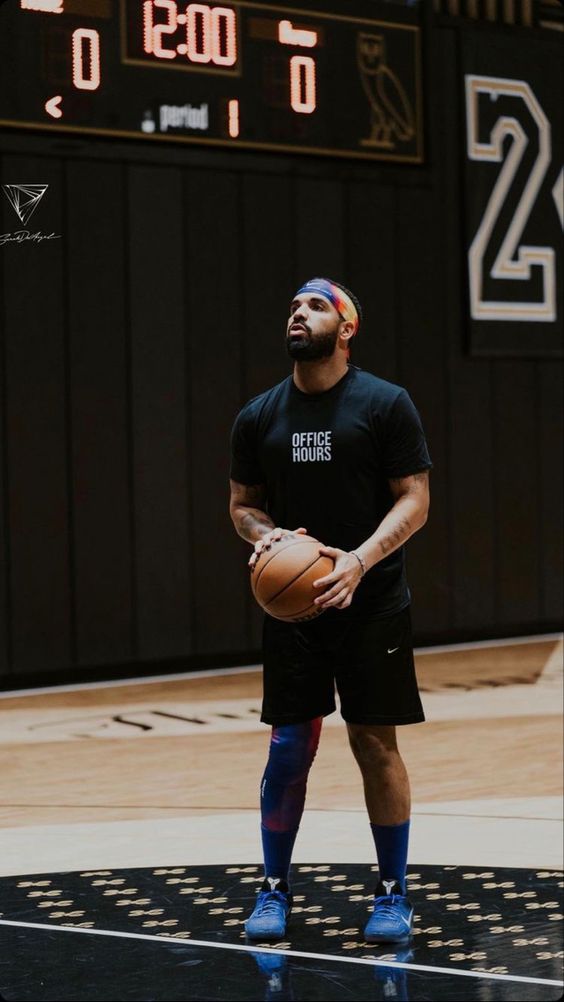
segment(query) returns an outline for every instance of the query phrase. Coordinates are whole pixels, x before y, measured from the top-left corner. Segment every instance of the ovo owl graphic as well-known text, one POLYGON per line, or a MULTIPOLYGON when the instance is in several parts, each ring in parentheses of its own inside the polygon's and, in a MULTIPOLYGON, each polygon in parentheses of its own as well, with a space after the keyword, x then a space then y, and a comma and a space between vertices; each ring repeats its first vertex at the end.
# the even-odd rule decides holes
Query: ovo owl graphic
POLYGON ((386 63, 386 43, 383 35, 359 32, 357 36, 357 62, 363 88, 370 106, 371 126, 369 136, 361 140, 361 145, 391 150, 399 143, 411 140, 415 134, 415 118, 413 108, 399 79, 386 63))

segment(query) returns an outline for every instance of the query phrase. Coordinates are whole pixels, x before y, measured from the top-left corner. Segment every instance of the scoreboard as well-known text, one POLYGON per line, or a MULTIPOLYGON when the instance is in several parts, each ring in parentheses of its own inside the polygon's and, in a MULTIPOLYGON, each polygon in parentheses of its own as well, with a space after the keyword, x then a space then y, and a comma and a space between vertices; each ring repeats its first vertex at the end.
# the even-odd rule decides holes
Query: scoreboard
POLYGON ((304 8, 288 3, 234 2, 187 2, 183 0, 16 0, 0 6, 0 126, 132 138, 150 142, 171 142, 418 163, 423 160, 422 85, 418 14, 414 8, 379 4, 365 0, 307 0, 304 8))

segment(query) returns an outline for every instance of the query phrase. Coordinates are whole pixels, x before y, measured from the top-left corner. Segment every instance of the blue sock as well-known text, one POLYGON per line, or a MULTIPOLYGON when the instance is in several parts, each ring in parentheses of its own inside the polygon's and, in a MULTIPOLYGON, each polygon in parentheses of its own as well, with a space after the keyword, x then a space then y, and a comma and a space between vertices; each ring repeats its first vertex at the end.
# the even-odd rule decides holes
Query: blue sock
POLYGON ((291 831, 273 831, 266 828, 261 823, 261 832, 264 862, 264 875, 275 877, 288 881, 292 853, 298 829, 291 831))
POLYGON ((386 825, 370 824, 375 844, 379 868, 380 880, 388 880, 395 879, 400 885, 405 895, 405 885, 410 819, 402 823, 394 825, 386 825))

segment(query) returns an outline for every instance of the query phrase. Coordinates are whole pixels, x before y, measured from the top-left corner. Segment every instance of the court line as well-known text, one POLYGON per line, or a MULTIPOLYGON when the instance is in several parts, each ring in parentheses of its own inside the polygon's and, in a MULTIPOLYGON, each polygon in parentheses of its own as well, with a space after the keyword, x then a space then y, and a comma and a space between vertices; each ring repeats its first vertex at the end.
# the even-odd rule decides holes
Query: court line
MULTIPOLYGON (((192 805, 178 804, 172 805, 148 804, 102 804, 76 803, 72 804, 60 803, 52 800, 49 804, 14 803, 2 801, 0 808, 11 808, 41 810, 124 810, 139 811, 143 810, 182 811, 247 812, 258 812, 258 806, 200 805, 192 805)), ((490 821, 507 820, 542 821, 562 824, 563 817, 493 814, 462 814, 456 811, 421 811, 414 808, 411 812, 412 816, 425 817, 454 817, 460 819, 481 819, 490 821)), ((312 808, 307 808, 308 813, 334 814, 332 813, 366 815, 366 808, 339 808, 336 812, 329 808, 312 808)), ((117 824, 128 819, 116 819, 117 824)), ((84 822, 86 824, 97 824, 95 822, 84 822)), ((148 818, 143 820, 160 820, 148 818)))
POLYGON ((0 692, 0 699, 14 698, 20 696, 24 696, 51 693, 83 691, 116 687, 136 686, 171 681, 183 681, 202 678, 244 673, 252 673, 262 671, 262 664, 244 666, 228 668, 208 669, 200 671, 186 671, 177 673, 152 676, 144 676, 132 678, 48 686, 14 690, 8 690, 0 692))
POLYGON ((418 655, 471 650, 492 647, 515 646, 561 640, 564 636, 561 632, 549 634, 543 634, 509 638, 504 638, 462 643, 431 646, 414 648, 414 653, 418 655))
POLYGON ((351 963, 363 965, 390 967, 415 972, 423 972, 525 983, 540 984, 563 987, 564 981, 513 975, 500 974, 451 968, 446 968, 395 961, 376 960, 370 958, 340 957, 330 954, 324 954, 293 950, 278 950, 274 948, 210 942, 191 939, 181 939, 168 936, 163 936, 96 929, 86 929, 77 927, 52 925, 45 923, 37 923, 14 921, 0 919, 0 926, 9 926, 34 929, 131 939, 162 943, 171 943, 215 949, 233 950, 241 952, 265 953, 341 963, 351 963))
MULTIPOLYGON (((0 692, 0 699, 6 699, 50 693, 72 692, 117 687, 135 686, 173 681, 188 680, 235 674, 257 672, 262 671, 262 664, 257 664, 228 668, 207 669, 200 671, 186 671, 177 673, 121 679, 8 690, 0 692)), ((561 633, 547 634, 489 640, 447 645, 442 645, 414 648, 415 656, 497 647, 532 644, 560 640, 564 635, 561 633)))

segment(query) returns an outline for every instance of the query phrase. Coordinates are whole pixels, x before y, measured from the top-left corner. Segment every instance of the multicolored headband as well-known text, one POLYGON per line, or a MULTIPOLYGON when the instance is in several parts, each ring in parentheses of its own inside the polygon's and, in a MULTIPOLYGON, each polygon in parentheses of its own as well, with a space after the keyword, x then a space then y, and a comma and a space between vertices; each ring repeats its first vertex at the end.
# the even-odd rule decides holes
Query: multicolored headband
POLYGON ((343 320, 348 321, 353 321, 354 325, 354 334, 356 334, 359 326, 359 318, 357 310, 354 304, 350 298, 343 290, 326 279, 322 278, 315 278, 305 283, 298 291, 296 295, 304 293, 316 293, 326 298, 332 303, 343 320))

